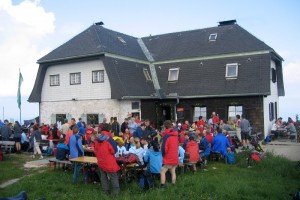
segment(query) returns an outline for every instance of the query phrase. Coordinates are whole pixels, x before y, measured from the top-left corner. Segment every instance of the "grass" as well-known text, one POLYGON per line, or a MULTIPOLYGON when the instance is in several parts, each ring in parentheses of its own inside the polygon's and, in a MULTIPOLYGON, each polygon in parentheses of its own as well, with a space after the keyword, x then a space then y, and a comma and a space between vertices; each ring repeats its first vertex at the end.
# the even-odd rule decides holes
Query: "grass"
MULTIPOLYGON (((296 163, 288 160, 282 157, 275 157, 268 153, 268 158, 250 168, 247 167, 246 161, 247 153, 242 153, 237 156, 238 164, 234 165, 226 165, 221 162, 209 162, 207 170, 200 169, 194 174, 188 172, 183 175, 178 176, 176 185, 168 184, 166 190, 156 188, 143 193, 136 182, 128 183, 130 184, 121 183, 121 194, 113 199, 123 199, 133 200, 138 199, 148 200, 159 199, 195 199, 199 200, 204 199, 282 199, 290 199, 289 194, 294 194, 300 186, 300 180, 299 169, 296 168, 296 163)), ((50 172, 46 170, 44 173, 36 173, 31 171, 34 175, 23 178, 18 182, 4 189, 0 189, 0 197, 5 196, 12 196, 22 191, 26 191, 30 199, 37 199, 41 197, 48 199, 111 199, 111 196, 102 195, 100 184, 88 184, 82 183, 75 185, 72 184, 72 175, 70 171, 65 172, 61 170, 50 172)), ((11 171, 16 171, 6 164, 2 165, 6 162, 16 162, 14 157, 11 161, 0 162, 0 171, 2 175, 2 170, 11 171)), ((20 163, 25 162, 20 159, 20 163)))

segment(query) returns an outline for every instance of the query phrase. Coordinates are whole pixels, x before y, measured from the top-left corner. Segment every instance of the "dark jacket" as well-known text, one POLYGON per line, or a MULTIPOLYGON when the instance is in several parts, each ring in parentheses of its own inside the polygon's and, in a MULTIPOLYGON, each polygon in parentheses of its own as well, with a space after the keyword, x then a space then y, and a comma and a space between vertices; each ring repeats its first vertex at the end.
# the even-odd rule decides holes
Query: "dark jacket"
POLYGON ((5 140, 9 140, 10 137, 12 132, 10 128, 7 126, 5 125, 1 127, 0 132, 2 136, 2 139, 5 140))
POLYGON ((121 124, 121 132, 124 133, 126 129, 127 127, 128 129, 128 123, 124 122, 121 124))
POLYGON ((42 141, 41 132, 39 130, 35 130, 31 136, 31 139, 34 139, 35 137, 36 142, 41 142, 42 141))
POLYGON ((115 121, 115 122, 112 123, 111 127, 112 131, 114 134, 114 136, 119 136, 120 128, 120 127, 119 123, 115 121))
POLYGON ((145 133, 145 130, 144 132, 140 126, 136 128, 138 129, 133 133, 133 137, 136 138, 137 137, 141 139, 142 137, 145 133))
POLYGON ((17 125, 16 123, 13 128, 14 132, 14 138, 21 138, 22 129, 21 126, 17 125))
POLYGON ((56 155, 56 159, 61 160, 66 160, 67 158, 68 153, 69 155, 69 150, 68 146, 67 146, 63 143, 59 143, 57 146, 56 155))

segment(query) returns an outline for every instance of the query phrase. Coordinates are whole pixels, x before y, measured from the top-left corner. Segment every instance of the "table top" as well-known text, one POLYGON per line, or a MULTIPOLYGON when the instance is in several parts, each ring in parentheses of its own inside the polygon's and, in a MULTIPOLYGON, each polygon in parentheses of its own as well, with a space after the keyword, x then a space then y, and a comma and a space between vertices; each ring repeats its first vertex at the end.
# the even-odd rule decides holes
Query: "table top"
POLYGON ((73 162, 90 163, 97 164, 97 159, 96 157, 86 156, 81 156, 83 157, 79 157, 72 159, 69 160, 73 162))

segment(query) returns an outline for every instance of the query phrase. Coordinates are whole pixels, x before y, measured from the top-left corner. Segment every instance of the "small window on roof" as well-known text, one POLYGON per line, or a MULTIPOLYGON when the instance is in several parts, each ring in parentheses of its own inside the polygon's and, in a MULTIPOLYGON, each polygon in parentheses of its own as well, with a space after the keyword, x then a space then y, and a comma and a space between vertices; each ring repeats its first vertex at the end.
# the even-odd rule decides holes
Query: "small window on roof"
POLYGON ((147 81, 151 81, 152 80, 148 70, 147 68, 144 68, 143 71, 145 77, 147 81))
POLYGON ((212 33, 211 35, 210 33, 209 40, 210 41, 216 41, 217 37, 217 33, 212 33))
POLYGON ((238 63, 229 63, 231 64, 227 64, 226 67, 226 73, 225 77, 228 78, 237 78, 238 74, 238 63))
POLYGON ((179 68, 173 68, 169 69, 168 81, 170 82, 175 81, 177 81, 179 76, 179 68))
POLYGON ((125 45, 126 45, 126 41, 121 37, 119 36, 117 37, 119 41, 120 41, 125 45))

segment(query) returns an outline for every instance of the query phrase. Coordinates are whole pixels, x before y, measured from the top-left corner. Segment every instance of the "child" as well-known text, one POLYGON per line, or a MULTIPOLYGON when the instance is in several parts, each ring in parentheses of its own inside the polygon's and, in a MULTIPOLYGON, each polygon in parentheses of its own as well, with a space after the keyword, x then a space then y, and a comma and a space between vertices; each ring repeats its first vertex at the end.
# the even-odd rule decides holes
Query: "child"
POLYGON ((116 154, 115 155, 116 159, 117 158, 121 156, 126 153, 126 149, 123 142, 121 140, 117 139, 115 140, 117 144, 117 149, 118 149, 116 154))
POLYGON ((151 174, 160 174, 160 173, 162 166, 162 154, 160 150, 159 152, 159 145, 157 141, 152 141, 151 144, 152 147, 147 151, 144 158, 145 162, 149 162, 150 168, 149 166, 151 174))
POLYGON ((61 137, 60 142, 57 146, 56 159, 59 160, 68 160, 69 151, 69 147, 64 144, 65 140, 66 139, 62 138, 61 137))

